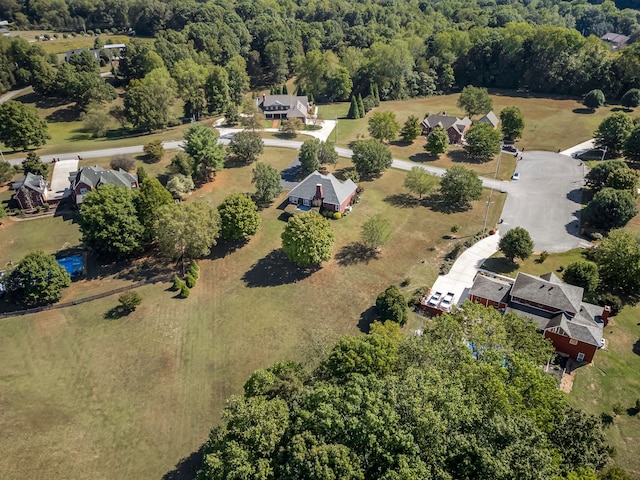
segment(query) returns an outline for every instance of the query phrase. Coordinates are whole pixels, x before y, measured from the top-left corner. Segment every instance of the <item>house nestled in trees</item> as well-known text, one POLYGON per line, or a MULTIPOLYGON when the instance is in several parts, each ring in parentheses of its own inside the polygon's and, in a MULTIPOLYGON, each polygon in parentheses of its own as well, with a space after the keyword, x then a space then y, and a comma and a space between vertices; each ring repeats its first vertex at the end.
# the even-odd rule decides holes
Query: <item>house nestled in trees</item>
POLYGON ((48 192, 47 183, 42 175, 36 175, 30 172, 24 178, 13 182, 12 188, 16 191, 13 198, 18 204, 20 209, 30 211, 47 204, 48 196, 48 192))
POLYGON ((76 205, 82 204, 85 195, 99 186, 106 184, 111 184, 121 186, 132 189, 139 187, 138 178, 137 174, 132 174, 122 169, 117 170, 108 170, 98 166, 86 167, 76 172, 71 173, 69 179, 71 183, 71 191, 76 205))
POLYGON ((611 45, 611 50, 618 50, 626 46, 628 41, 629 41, 630 37, 620 34, 612 32, 608 32, 602 36, 601 40, 611 45))
POLYGON ((428 135, 434 129, 439 127, 445 129, 448 135, 450 144, 461 144, 464 138, 464 136, 472 124, 471 120, 466 116, 462 119, 452 116, 447 116, 445 111, 441 114, 435 115, 430 115, 422 120, 421 125, 423 135, 428 135))
POLYGON ((489 111, 488 113, 478 120, 477 121, 476 123, 486 123, 490 124, 493 128, 494 130, 497 129, 499 121, 498 117, 495 115, 493 111, 489 111))
POLYGON ((607 325, 611 310, 609 306, 602 307, 582 301, 584 289, 561 281, 555 274, 549 273, 539 277, 519 272, 513 284, 483 275, 477 275, 469 293, 470 301, 495 308, 504 313, 513 313, 533 320, 545 337, 551 340, 557 352, 580 362, 591 362, 597 349, 603 346, 603 328, 607 325))
POLYGON ((306 96, 278 95, 262 95, 262 98, 257 100, 258 106, 262 111, 266 119, 284 119, 299 118, 303 123, 307 123, 307 120, 311 119, 315 113, 315 109, 306 96))
POLYGON ((342 183, 335 178, 332 174, 323 175, 316 171, 314 171, 289 192, 289 203, 295 205, 311 207, 321 207, 326 210, 343 213, 356 193, 357 187, 355 183, 349 179, 342 183))

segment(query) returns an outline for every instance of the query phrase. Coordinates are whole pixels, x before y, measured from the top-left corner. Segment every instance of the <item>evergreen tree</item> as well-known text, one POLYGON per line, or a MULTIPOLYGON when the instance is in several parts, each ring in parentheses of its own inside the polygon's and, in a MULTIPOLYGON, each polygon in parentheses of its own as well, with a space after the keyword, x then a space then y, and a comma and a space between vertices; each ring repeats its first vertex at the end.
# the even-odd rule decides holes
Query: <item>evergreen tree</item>
POLYGON ((288 94, 288 90, 286 85, 285 83, 282 87, 282 94, 286 95, 288 94))
POLYGON ((365 117, 366 113, 364 106, 363 100, 361 94, 358 94, 357 101, 359 113, 359 118, 361 118, 365 117))
POLYGON ((347 116, 347 118, 351 119, 355 119, 360 118, 360 111, 358 107, 357 101, 355 96, 351 96, 351 103, 347 116))

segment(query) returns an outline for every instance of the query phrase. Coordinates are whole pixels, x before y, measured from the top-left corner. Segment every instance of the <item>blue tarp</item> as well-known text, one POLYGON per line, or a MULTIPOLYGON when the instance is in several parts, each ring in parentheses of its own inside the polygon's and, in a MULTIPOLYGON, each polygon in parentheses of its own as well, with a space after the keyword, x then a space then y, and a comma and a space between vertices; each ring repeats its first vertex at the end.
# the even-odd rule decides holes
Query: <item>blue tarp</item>
POLYGON ((61 258, 56 259, 59 264, 67 271, 71 277, 77 276, 82 274, 83 270, 83 259, 81 254, 76 256, 72 256, 61 258))

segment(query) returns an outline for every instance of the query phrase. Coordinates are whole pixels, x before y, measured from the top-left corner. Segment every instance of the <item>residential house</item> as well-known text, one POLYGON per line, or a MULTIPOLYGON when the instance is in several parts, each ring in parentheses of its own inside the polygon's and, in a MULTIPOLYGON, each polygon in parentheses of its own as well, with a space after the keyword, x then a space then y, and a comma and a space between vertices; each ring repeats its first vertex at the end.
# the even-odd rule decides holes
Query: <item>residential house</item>
POLYGON ((452 116, 447 116, 445 111, 441 114, 435 115, 430 115, 422 120, 421 125, 423 135, 427 135, 436 128, 440 127, 445 129, 449 137, 450 144, 461 144, 464 138, 464 136, 472 124, 471 120, 466 116, 462 119, 452 116))
POLYGON ((579 362, 591 362, 597 349, 603 345, 603 329, 607 324, 611 310, 609 306, 601 307, 583 301, 583 288, 564 283, 552 272, 539 277, 519 272, 513 284, 480 274, 476 277, 469 294, 472 302, 494 307, 505 313, 511 312, 530 319, 536 323, 538 330, 551 340, 556 351, 579 362))
POLYGON ((612 50, 618 50, 626 46, 630 38, 630 37, 620 34, 612 32, 608 32, 600 38, 603 41, 610 44, 612 50))
POLYGON ((0 27, 0 34, 4 36, 11 36, 11 31, 4 27, 0 27))
POLYGON ((65 53, 65 62, 69 62, 70 58, 74 55, 79 54, 87 49, 91 53, 96 60, 100 61, 100 56, 103 51, 109 59, 119 59, 122 51, 126 49, 126 44, 108 44, 99 49, 89 49, 85 48, 75 49, 70 50, 65 53))
POLYGON ((263 95, 261 100, 258 100, 258 105, 267 119, 283 119, 298 118, 305 123, 314 115, 314 108, 310 103, 307 96, 277 95, 263 95))
POLYGON ((71 183, 71 191, 76 205, 81 205, 86 194, 98 187, 105 184, 112 184, 132 189, 139 187, 138 178, 136 174, 132 174, 122 169, 117 170, 108 170, 98 166, 85 167, 76 172, 71 173, 69 179, 71 183))
POLYGON ((476 123, 488 123, 492 126, 494 130, 497 129, 497 128, 499 121, 498 117, 495 115, 493 111, 489 111, 488 113, 478 120, 477 121, 476 123))
POLYGON ((331 174, 324 175, 314 171, 289 192, 289 202, 292 204, 313 207, 321 207, 326 210, 343 213, 350 203, 356 192, 357 187, 355 183, 349 179, 341 183, 331 174))
POLYGON ((36 175, 30 172, 24 178, 14 181, 12 188, 17 191, 12 198, 18 203, 20 209, 29 211, 47 204, 47 193, 48 195, 47 183, 42 175, 36 175))

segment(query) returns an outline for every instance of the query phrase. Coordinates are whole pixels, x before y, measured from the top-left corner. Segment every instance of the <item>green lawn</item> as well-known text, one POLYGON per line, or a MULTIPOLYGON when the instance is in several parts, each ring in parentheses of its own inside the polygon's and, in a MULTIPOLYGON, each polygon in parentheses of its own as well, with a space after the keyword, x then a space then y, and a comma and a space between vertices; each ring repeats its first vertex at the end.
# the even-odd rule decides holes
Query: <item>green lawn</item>
MULTIPOLYGON (((604 117, 611 115, 613 107, 602 107, 594 113, 583 113, 584 107, 578 100, 567 98, 552 99, 534 95, 514 95, 514 92, 497 92, 491 91, 496 116, 505 106, 516 106, 520 108, 525 118, 525 129, 522 140, 518 141, 518 146, 530 150, 541 150, 554 151, 567 148, 576 144, 592 138, 592 134, 604 117)), ((457 106, 458 93, 426 98, 384 102, 375 110, 395 112, 398 123, 403 124, 410 114, 422 119, 428 114, 434 114, 446 111, 448 115, 465 116, 457 106)), ((349 102, 319 106, 319 115, 324 119, 339 118, 338 144, 345 146, 360 136, 368 137, 367 122, 371 112, 364 119, 350 120, 346 118, 349 107, 349 102)), ((425 143, 423 138, 420 147, 425 143)))
MULTIPOLYGON (((285 358, 314 361, 319 348, 326 348, 337 335, 358 332, 361 315, 366 319, 377 294, 390 284, 412 279, 405 292, 435 281, 442 256, 451 249, 451 240, 442 239, 455 223, 461 226, 458 236, 471 235, 482 228, 484 210, 482 201, 474 203, 472 210, 448 215, 424 206, 406 203, 402 195, 405 172, 390 169, 379 179, 365 183, 362 198, 348 217, 330 222, 336 233, 335 257, 320 270, 306 276, 280 258, 280 235, 285 225, 276 206, 287 197, 285 192, 272 206, 261 211, 263 226, 248 244, 234 251, 217 246, 211 258, 201 261, 201 277, 188 300, 177 300, 166 284, 141 288, 144 303, 129 317, 107 321, 102 316, 116 305, 116 296, 75 307, 0 321, 0 397, 3 404, 0 469, 7 478, 161 478, 174 464, 197 449, 219 417, 227 396, 239 392, 248 375, 255 369, 285 358), (392 224, 393 236, 378 258, 366 262, 353 255, 351 244, 359 238, 360 225, 373 213, 380 213, 392 224)), ((214 181, 194 193, 187 201, 204 200, 214 205, 231 192, 250 192, 251 165, 222 170, 214 181)), ((292 161, 296 153, 287 149, 267 149, 260 159, 282 169, 292 161)), ((102 278, 73 285, 77 296, 110 279, 102 278)), ((489 225, 496 222, 500 212, 492 210, 489 225)), ((337 169, 348 165, 348 160, 340 159, 337 169)), ((62 300, 72 300, 68 292, 62 300)))

